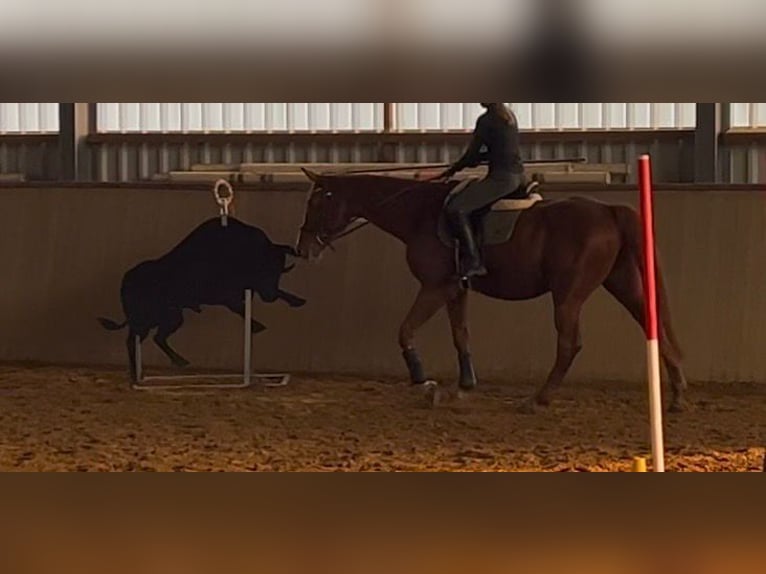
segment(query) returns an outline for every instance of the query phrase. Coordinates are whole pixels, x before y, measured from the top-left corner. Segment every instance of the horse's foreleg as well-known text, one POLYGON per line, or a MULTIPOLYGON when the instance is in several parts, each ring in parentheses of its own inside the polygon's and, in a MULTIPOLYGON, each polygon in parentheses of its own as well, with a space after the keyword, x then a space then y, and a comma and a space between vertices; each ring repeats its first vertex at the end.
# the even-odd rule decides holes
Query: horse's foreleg
POLYGON ((477 379, 471 356, 469 344, 469 333, 467 321, 467 312, 468 292, 464 290, 460 290, 459 294, 448 301, 448 312, 452 330, 453 340, 458 355, 460 370, 459 387, 463 390, 473 390, 477 385, 477 379))
POLYGON ((413 384, 423 384, 428 381, 418 353, 414 345, 415 332, 436 314, 446 303, 445 293, 440 289, 431 289, 422 287, 410 311, 401 326, 399 336, 399 343, 413 384))

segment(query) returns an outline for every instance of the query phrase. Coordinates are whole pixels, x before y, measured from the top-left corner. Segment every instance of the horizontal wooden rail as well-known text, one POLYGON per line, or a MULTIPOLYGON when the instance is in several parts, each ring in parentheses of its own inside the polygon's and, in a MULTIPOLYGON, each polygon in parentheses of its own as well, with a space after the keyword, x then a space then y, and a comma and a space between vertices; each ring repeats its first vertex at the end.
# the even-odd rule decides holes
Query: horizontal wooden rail
MULTIPOLYGON (((98 133, 87 136, 87 142, 93 144, 216 144, 221 145, 242 143, 283 145, 296 144, 338 145, 349 144, 445 144, 464 145, 469 141, 470 131, 454 131, 351 132, 297 132, 243 133, 239 132, 221 133, 98 133)), ((526 131, 522 132, 522 143, 531 144, 547 142, 564 143, 591 141, 596 142, 635 142, 676 141, 694 136, 694 130, 678 129, 653 130, 649 129, 631 130, 572 130, 526 131)))
POLYGON ((52 133, 0 133, 0 143, 16 145, 33 145, 48 144, 55 145, 58 141, 58 134, 52 133))
POLYGON ((0 183, 22 183, 26 181, 25 175, 20 173, 0 173, 0 183))
POLYGON ((761 128, 732 128, 721 135, 722 145, 738 145, 761 144, 766 144, 766 127, 761 128))
MULTIPOLYGON (((192 183, 211 182, 221 179, 243 184, 254 183, 301 182, 306 179, 300 168, 305 167, 317 172, 338 173, 348 170, 363 168, 372 170, 377 169, 389 169, 396 165, 400 170, 395 173, 396 177, 422 179, 439 171, 417 164, 393 164, 389 163, 351 164, 293 164, 245 163, 243 164, 196 164, 188 171, 174 171, 153 176, 155 181, 188 182, 192 183)), ((598 164, 563 162, 552 162, 540 164, 529 163, 526 167, 527 174, 531 177, 535 177, 542 183, 594 183, 611 184, 613 176, 622 176, 630 174, 630 166, 622 163, 598 164)), ((486 173, 486 167, 463 170, 459 177, 483 177, 486 173)))

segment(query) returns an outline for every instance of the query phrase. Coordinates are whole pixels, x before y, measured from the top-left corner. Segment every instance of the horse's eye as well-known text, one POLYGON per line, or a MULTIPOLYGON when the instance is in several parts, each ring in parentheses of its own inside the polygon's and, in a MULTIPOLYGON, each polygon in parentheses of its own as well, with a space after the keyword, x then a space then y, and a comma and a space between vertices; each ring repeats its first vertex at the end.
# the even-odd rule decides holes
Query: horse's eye
POLYGON ((328 191, 328 192, 325 193, 325 198, 327 199, 331 199, 333 197, 333 193, 328 191))

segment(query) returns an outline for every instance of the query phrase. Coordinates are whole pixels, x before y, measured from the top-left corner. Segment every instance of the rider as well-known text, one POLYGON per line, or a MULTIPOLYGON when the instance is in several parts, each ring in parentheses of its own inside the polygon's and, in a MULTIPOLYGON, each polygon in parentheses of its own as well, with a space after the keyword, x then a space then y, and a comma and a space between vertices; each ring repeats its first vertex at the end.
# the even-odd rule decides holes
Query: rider
POLYGON ((519 149, 519 130, 516 115, 503 103, 480 103, 487 110, 477 121, 472 140, 464 155, 447 170, 435 179, 447 179, 466 168, 475 167, 484 162, 489 164, 489 173, 485 179, 470 185, 450 198, 446 206, 447 217, 458 238, 461 249, 461 276, 465 278, 486 275, 472 227, 471 216, 503 198, 523 195, 524 168, 519 149))

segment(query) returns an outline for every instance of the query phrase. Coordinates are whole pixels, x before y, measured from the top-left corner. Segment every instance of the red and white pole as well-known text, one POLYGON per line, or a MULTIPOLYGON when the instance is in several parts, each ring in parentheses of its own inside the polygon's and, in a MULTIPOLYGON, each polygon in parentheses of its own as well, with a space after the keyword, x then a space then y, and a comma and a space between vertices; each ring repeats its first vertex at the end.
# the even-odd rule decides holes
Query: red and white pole
POLYGON ((644 155, 639 158, 639 180, 644 237, 644 283, 646 322, 648 376, 650 400, 652 449, 654 472, 665 472, 664 445, 662 411, 660 354, 656 275, 652 172, 650 156, 644 155))

